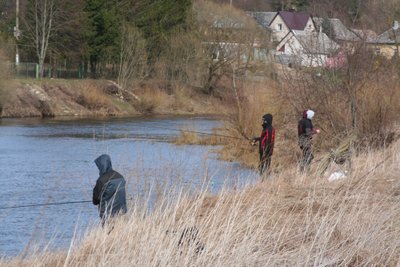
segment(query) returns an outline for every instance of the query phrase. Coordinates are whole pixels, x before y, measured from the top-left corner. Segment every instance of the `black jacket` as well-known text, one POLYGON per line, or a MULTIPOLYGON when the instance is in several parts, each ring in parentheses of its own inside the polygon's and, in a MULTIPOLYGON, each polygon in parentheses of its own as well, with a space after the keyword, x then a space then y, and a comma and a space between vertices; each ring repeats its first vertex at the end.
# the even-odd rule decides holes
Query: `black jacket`
POLYGON ((298 128, 299 146, 301 147, 305 147, 303 146, 309 145, 312 138, 313 132, 313 125, 311 120, 303 117, 299 122, 298 124, 298 128))
POLYGON ((263 125, 262 123, 263 129, 261 133, 261 136, 257 138, 254 138, 254 141, 258 141, 259 143, 259 151, 260 157, 265 157, 272 156, 273 152, 275 135, 275 131, 272 125, 272 115, 268 114, 263 116, 263 125))
POLYGON ((275 131, 272 125, 267 125, 265 126, 264 126, 259 140, 259 151, 260 155, 267 156, 272 156, 273 152, 274 145, 275 131))
POLYGON ((112 216, 118 213, 127 213, 126 198, 125 185, 126 183, 124 177, 120 174, 112 169, 111 160, 108 155, 103 154, 95 160, 95 162, 99 170, 100 175, 93 190, 93 205, 99 205, 99 214, 102 219, 105 214, 112 216))

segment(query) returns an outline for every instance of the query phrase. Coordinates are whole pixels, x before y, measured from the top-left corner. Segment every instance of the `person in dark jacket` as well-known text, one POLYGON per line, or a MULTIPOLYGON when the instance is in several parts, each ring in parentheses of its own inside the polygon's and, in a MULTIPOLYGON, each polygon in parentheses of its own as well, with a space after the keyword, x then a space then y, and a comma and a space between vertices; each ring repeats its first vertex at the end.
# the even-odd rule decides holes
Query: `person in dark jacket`
POLYGON ((99 170, 99 177, 93 190, 93 204, 98 205, 99 215, 104 223, 108 218, 108 217, 112 217, 120 213, 122 214, 127 212, 126 198, 125 185, 126 183, 124 177, 119 173, 113 170, 112 167, 110 156, 106 154, 103 154, 94 161, 96 165, 99 170))
POLYGON ((300 161, 300 171, 308 170, 312 160, 314 158, 312 152, 312 136, 317 133, 319 133, 319 129, 314 129, 312 122, 315 112, 311 110, 304 110, 302 118, 298 124, 298 130, 299 146, 302 151, 302 157, 300 161))
POLYGON ((273 152, 275 135, 275 131, 272 125, 273 116, 270 114, 265 114, 262 118, 262 126, 263 128, 260 137, 253 138, 252 143, 254 146, 256 142, 259 142, 259 151, 260 163, 259 165, 260 175, 263 175, 265 173, 269 174, 270 172, 271 159, 273 152))

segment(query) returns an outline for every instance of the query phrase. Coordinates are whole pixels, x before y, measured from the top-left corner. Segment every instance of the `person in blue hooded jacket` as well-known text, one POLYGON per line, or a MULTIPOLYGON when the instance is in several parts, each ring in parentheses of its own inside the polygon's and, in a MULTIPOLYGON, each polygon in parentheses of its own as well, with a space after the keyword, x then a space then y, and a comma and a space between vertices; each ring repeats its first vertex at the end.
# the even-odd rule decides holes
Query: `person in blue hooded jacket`
POLYGON ((99 170, 99 177, 93 190, 93 204, 98 206, 99 213, 100 217, 103 221, 118 214, 122 214, 127 212, 126 198, 125 185, 126 183, 124 178, 121 174, 117 172, 112 169, 111 159, 109 155, 103 154, 97 158, 94 162, 99 170))

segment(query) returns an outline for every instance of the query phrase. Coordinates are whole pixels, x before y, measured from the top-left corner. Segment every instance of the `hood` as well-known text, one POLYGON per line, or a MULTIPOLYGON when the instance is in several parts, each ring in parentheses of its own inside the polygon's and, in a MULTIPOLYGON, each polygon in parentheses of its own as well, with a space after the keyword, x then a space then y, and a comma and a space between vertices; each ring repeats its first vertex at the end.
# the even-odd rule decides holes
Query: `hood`
POLYGON ((312 120, 313 116, 314 118, 315 112, 312 110, 304 110, 303 113, 303 118, 308 118, 306 119, 312 120))
POLYGON ((109 155, 105 154, 104 154, 100 156, 94 161, 99 170, 99 174, 100 176, 112 170, 112 168, 111 159, 109 155))
POLYGON ((273 116, 270 114, 265 114, 262 118, 263 122, 262 125, 272 125, 273 116))
POLYGON ((308 119, 312 120, 315 114, 316 113, 312 110, 308 110, 307 113, 307 119, 308 119))

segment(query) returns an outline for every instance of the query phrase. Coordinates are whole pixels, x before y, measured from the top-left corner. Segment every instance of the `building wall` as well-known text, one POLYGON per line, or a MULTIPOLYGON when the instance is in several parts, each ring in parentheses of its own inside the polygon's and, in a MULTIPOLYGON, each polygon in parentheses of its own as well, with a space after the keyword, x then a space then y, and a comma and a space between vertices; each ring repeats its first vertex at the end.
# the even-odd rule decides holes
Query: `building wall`
POLYGON ((302 66, 313 67, 325 66, 326 64, 327 59, 327 55, 321 54, 310 54, 302 47, 300 43, 295 36, 292 36, 286 41, 285 46, 285 51, 282 53, 292 56, 296 58, 296 62, 293 62, 302 66))
POLYGON ((309 32, 316 31, 316 29, 312 19, 311 20, 311 16, 308 21, 304 30, 307 31, 311 31, 309 32))
POLYGON ((270 27, 272 30, 272 41, 274 42, 278 42, 282 40, 289 32, 290 30, 285 23, 280 15, 278 14, 272 22, 271 21, 270 27), (281 30, 279 25, 281 25, 282 29, 281 30))

